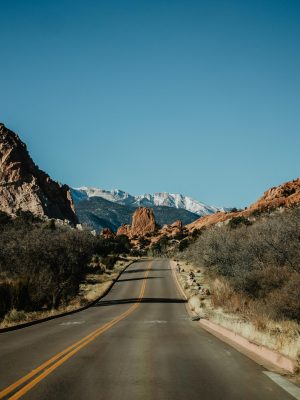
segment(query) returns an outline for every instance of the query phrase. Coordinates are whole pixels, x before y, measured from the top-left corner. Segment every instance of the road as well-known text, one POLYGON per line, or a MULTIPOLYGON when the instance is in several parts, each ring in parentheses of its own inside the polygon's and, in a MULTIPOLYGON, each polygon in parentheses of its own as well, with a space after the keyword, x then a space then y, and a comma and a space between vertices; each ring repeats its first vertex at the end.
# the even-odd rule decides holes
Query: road
POLYGON ((263 368, 228 345, 222 342, 201 328, 197 322, 191 321, 186 311, 185 304, 174 281, 168 260, 143 261, 132 264, 121 276, 107 296, 95 306, 81 312, 49 321, 19 330, 0 334, 0 398, 61 400, 65 399, 146 400, 187 400, 191 399, 214 400, 272 400, 294 399, 263 373, 263 368))

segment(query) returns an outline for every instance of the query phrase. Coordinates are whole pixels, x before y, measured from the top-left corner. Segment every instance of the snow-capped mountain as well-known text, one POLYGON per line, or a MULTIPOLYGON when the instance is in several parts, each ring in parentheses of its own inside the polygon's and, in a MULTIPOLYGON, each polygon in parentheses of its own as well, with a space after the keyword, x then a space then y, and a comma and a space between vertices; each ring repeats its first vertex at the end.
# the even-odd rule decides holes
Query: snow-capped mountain
POLYGON ((88 199, 92 197, 100 197, 112 202, 125 205, 132 205, 135 201, 135 197, 130 195, 130 194, 121 190, 116 189, 110 190, 106 190, 99 188, 95 188, 81 187, 79 188, 72 188, 71 191, 72 196, 75 203, 88 199))
POLYGON ((165 206, 180 209, 184 209, 200 216, 212 214, 218 211, 223 211, 224 209, 208 205, 181 194, 162 193, 146 194, 135 196, 121 190, 116 189, 112 190, 105 190, 98 188, 79 187, 81 188, 73 188, 71 191, 74 202, 77 203, 81 202, 82 200, 86 200, 92 197, 100 197, 112 202, 133 207, 144 206, 150 207, 157 206, 165 206))
POLYGON ((175 208, 184 209, 194 213, 200 215, 200 216, 214 213, 220 210, 216 207, 210 206, 186 196, 181 195, 183 194, 159 193, 153 194, 145 194, 140 196, 136 196, 136 205, 151 206, 155 205, 160 206, 166 206, 175 208))

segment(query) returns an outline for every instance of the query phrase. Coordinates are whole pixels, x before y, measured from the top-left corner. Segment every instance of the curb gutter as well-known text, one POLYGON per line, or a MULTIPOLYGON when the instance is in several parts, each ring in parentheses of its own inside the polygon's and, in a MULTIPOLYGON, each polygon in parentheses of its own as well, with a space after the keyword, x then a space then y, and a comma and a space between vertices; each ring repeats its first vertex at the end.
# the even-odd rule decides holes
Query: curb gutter
POLYGON ((252 355, 260 358, 267 363, 280 369, 286 371, 293 373, 297 370, 297 362, 275 351, 270 349, 265 346, 256 344, 252 342, 240 335, 228 329, 214 323, 206 319, 202 319, 198 322, 205 330, 229 344, 234 346, 237 350, 241 349, 244 354, 248 356, 252 355))

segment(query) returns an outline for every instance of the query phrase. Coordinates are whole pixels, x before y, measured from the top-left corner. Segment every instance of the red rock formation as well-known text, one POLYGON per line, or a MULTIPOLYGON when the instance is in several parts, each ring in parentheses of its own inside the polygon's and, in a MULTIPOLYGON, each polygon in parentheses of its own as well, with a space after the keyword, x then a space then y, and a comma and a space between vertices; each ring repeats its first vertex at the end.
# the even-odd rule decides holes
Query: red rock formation
POLYGON ((274 187, 266 191, 262 197, 256 202, 249 207, 249 210, 261 210, 272 209, 277 208, 282 206, 286 207, 291 206, 295 204, 300 204, 300 178, 299 178, 292 181, 284 183, 276 187, 274 187))
POLYGON ((141 208, 136 209, 133 215, 132 220, 132 225, 123 225, 117 230, 117 235, 126 235, 130 238, 137 236, 144 236, 149 233, 154 233, 157 227, 153 211, 152 209, 144 207, 139 207, 141 208))
POLYGON ((159 232, 161 235, 165 235, 170 237, 174 237, 179 234, 183 232, 183 226, 181 221, 179 219, 172 224, 170 225, 164 225, 159 231, 159 232))
POLYGON ((112 239, 116 237, 115 233, 109 228, 104 228, 101 233, 101 236, 106 239, 112 239))
POLYGON ((118 228, 117 232, 117 236, 124 235, 128 236, 129 238, 131 235, 130 233, 131 229, 131 225, 127 224, 123 224, 122 226, 118 228))
POLYGON ((154 233, 156 229, 156 223, 153 211, 152 209, 144 207, 139 207, 134 213, 132 218, 131 233, 132 236, 143 236, 148 233, 154 233))
POLYGON ((2 124, 0 124, 0 209, 10 214, 14 215, 18 210, 29 211, 40 217, 46 217, 70 221, 73 225, 77 223, 77 218, 75 214, 74 208, 68 185, 61 185, 51 179, 46 173, 42 171, 35 165, 30 156, 25 145, 15 133, 9 130, 2 124))
POLYGON ((243 216, 247 218, 257 211, 259 212, 268 211, 281 207, 288 207, 298 205, 300 204, 300 177, 298 179, 288 182, 282 184, 277 187, 274 187, 266 191, 262 197, 256 202, 251 205, 248 209, 238 212, 227 213, 221 212, 200 218, 187 226, 188 230, 192 231, 195 229, 199 229, 213 225, 217 223, 221 223, 232 218, 243 216))

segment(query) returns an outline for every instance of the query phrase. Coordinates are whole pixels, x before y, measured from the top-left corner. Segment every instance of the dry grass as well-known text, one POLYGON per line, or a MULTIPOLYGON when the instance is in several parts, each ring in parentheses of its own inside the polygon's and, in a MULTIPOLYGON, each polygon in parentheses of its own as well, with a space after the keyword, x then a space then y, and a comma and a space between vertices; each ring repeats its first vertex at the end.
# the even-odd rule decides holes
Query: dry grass
POLYGON ((191 309, 201 316, 207 317, 211 321, 228 329, 242 336, 250 341, 277 351, 286 356, 298 361, 300 366, 300 327, 297 322, 286 320, 274 321, 269 315, 265 314, 263 304, 249 299, 235 292, 224 278, 211 279, 202 272, 201 274, 196 274, 195 279, 203 286, 209 286, 212 292, 211 296, 204 297, 196 294, 188 283, 188 275, 190 271, 195 271, 200 270, 191 264, 181 261, 180 266, 185 270, 179 274, 179 281, 189 299, 189 304, 191 309))
POLYGON ((128 258, 128 260, 118 261, 115 265, 114 269, 103 274, 88 274, 84 282, 81 283, 79 295, 72 299, 67 306, 58 308, 59 309, 48 311, 26 312, 25 311, 12 309, 9 313, 6 314, 0 324, 0 328, 4 328, 17 325, 23 323, 29 322, 46 318, 75 310, 87 305, 103 295, 108 288, 109 288, 113 281, 124 268, 136 258, 128 258))

